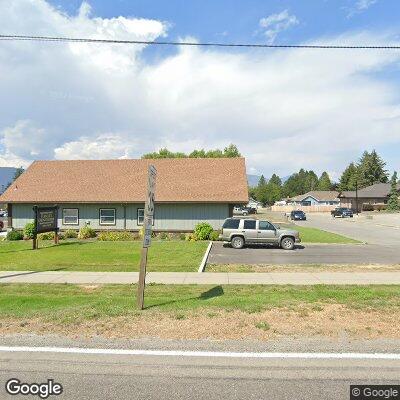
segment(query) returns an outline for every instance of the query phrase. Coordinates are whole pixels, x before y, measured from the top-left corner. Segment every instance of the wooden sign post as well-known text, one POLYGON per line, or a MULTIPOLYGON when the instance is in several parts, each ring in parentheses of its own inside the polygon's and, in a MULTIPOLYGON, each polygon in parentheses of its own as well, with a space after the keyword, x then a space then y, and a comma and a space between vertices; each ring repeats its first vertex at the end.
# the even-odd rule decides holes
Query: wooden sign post
POLYGON ((145 205, 143 226, 144 226, 143 246, 141 252, 141 256, 139 276, 137 298, 137 305, 140 310, 143 310, 144 306, 144 298, 145 282, 147 262, 147 257, 148 249, 151 244, 151 238, 153 222, 154 212, 155 188, 157 172, 155 167, 151 164, 148 169, 147 191, 145 205))
POLYGON ((55 244, 58 244, 58 206, 47 207, 43 207, 33 206, 34 216, 34 222, 33 245, 34 250, 38 248, 38 241, 37 237, 38 233, 50 232, 54 231, 54 240, 55 244))

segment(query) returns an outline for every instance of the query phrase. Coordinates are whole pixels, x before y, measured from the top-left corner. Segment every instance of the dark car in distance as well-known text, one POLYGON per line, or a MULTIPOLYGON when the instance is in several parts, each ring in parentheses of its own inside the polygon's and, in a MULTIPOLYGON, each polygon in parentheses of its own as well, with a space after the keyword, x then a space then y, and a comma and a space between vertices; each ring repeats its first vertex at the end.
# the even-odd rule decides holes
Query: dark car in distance
POLYGON ((340 207, 331 211, 331 214, 333 218, 337 217, 344 218, 348 217, 353 218, 353 212, 350 208, 340 207))
POLYGON ((293 210, 295 211, 291 211, 290 215, 290 219, 293 220, 306 220, 306 214, 301 210, 293 210))

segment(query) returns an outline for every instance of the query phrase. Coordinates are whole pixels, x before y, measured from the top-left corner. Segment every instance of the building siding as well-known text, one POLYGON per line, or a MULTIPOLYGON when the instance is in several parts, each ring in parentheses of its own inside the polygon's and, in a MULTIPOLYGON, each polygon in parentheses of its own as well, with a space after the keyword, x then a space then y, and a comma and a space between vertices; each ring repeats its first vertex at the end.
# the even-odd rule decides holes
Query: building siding
MULTIPOLYGON (((144 207, 143 203, 135 204, 59 204, 58 225, 61 230, 70 229, 79 229, 87 224, 96 230, 139 230, 142 226, 137 224, 137 210, 144 207), (99 220, 99 212, 101 208, 114 208, 116 211, 116 225, 100 225, 99 220), (62 210, 65 208, 77 208, 79 211, 79 225, 63 225, 62 216, 62 210)), ((229 204, 211 203, 172 203, 166 204, 156 204, 155 211, 154 230, 163 231, 192 231, 197 223, 206 221, 210 223, 214 229, 219 229, 225 219, 229 217, 229 204)), ((14 229, 22 229, 29 222, 33 221, 34 216, 33 209, 33 204, 22 204, 14 203, 12 211, 12 225, 14 229)))

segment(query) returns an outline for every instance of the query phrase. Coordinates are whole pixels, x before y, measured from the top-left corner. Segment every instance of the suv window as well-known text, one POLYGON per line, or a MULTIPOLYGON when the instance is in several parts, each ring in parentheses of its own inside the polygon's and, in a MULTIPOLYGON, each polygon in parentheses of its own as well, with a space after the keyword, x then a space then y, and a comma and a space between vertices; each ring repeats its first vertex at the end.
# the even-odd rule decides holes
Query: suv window
POLYGON ((267 221, 260 221, 259 224, 259 229, 262 230, 275 230, 274 226, 270 223, 267 221))
POLYGON ((237 229, 239 228, 239 224, 240 220, 238 219, 227 219, 224 223, 222 228, 231 229, 237 229))
POLYGON ((244 223, 244 229, 256 229, 256 220, 245 220, 244 223))

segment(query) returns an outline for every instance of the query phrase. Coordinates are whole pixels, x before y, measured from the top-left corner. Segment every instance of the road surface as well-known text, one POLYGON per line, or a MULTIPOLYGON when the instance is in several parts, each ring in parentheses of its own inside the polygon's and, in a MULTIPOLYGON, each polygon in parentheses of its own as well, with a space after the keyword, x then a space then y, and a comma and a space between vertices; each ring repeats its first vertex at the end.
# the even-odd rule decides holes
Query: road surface
POLYGON ((349 399, 349 384, 400 384, 400 360, 322 359, 286 358, 236 358, 221 356, 199 356, 86 354, 67 354, 51 352, 35 353, 0 351, 0 399, 14 399, 19 397, 8 395, 5 391, 5 382, 11 378, 17 378, 23 382, 44 382, 51 378, 62 385, 64 391, 61 396, 50 398, 71 399, 198 399, 216 400, 225 399, 308 399, 349 399))

